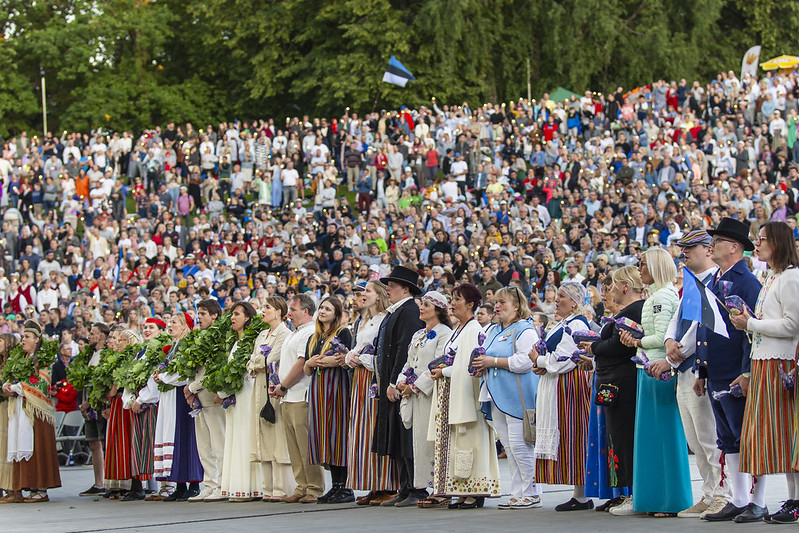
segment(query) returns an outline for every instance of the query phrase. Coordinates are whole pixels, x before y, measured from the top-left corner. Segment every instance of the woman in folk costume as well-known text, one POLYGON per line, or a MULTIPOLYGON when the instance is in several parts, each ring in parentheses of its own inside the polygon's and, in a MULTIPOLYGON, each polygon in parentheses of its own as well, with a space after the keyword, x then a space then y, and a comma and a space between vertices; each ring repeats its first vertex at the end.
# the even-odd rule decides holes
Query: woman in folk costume
MULTIPOLYGON (((123 490, 129 490, 131 475, 131 411, 123 408, 122 392, 113 384, 107 395, 109 406, 107 410, 107 417, 108 421, 106 433, 105 468, 104 472, 106 492, 104 496, 113 499, 119 499, 123 490)), ((112 330, 108 340, 108 347, 120 353, 132 344, 139 344, 143 342, 142 334, 134 330, 124 329, 122 330, 112 330)))
MULTIPOLYGON (((9 398, 4 395, 0 395, 0 491, 8 491, 4 496, 9 496, 11 501, 16 501, 16 497, 12 497, 11 493, 13 484, 13 463, 7 460, 8 440, 8 425, 9 421, 8 402, 9 398)), ((10 352, 19 342, 18 338, 14 335, 10 334, 0 334, 0 373, 8 359, 10 352)), ((4 502, 6 498, 0 498, 0 502, 4 502)))
POLYGON ((455 288, 450 306, 452 315, 459 323, 444 346, 444 355, 454 356, 451 366, 438 366, 431 371, 431 377, 436 380, 435 391, 436 404, 432 410, 428 438, 435 441, 434 496, 458 496, 457 501, 449 504, 450 508, 471 509, 484 506, 485 497, 496 497, 500 495, 500 481, 494 434, 484 418, 479 399, 480 383, 478 378, 470 375, 468 368, 472 351, 479 346, 478 337, 482 330, 474 315, 481 302, 481 295, 476 286, 466 283, 455 288))
POLYGON ((540 487, 535 480, 535 445, 525 439, 525 423, 535 423, 534 419, 525 421, 525 410, 535 409, 539 377, 533 371, 533 365, 528 355, 535 343, 539 341, 539 336, 532 324, 530 308, 521 290, 513 285, 499 290, 495 295, 495 319, 499 322, 488 329, 484 342, 485 355, 476 358, 473 364, 474 368, 482 372, 483 380, 481 400, 488 402, 493 422, 501 441, 505 446, 511 478, 511 498, 507 502, 500 504, 499 509, 526 509, 541 506, 540 487))
MULTIPOLYGON (((228 498, 232 503, 246 502, 261 498, 261 469, 259 464, 252 461, 252 437, 254 417, 253 410, 254 379, 248 372, 243 375, 242 388, 233 395, 218 390, 216 403, 221 403, 226 409, 226 427, 222 474, 222 496, 228 498), (229 404, 234 397, 235 402, 229 404)), ((234 344, 228 357, 228 361, 232 361, 236 355, 237 348, 250 321, 257 314, 254 308, 249 302, 238 302, 231 310, 231 328, 238 338, 234 344)))
POLYGON ((591 373, 578 368, 570 357, 577 347, 570 333, 589 330, 587 320, 579 313, 586 300, 586 288, 575 282, 564 282, 558 290, 555 302, 555 316, 559 321, 548 333, 545 339, 547 348, 546 353, 539 353, 536 346, 529 352, 539 378, 536 417, 536 478, 538 483, 574 485, 573 498, 555 507, 557 511, 569 511, 593 509, 593 501, 585 497, 585 456, 591 387, 591 373))
POLYGON ((376 403, 370 391, 374 378, 374 348, 380 325, 386 315, 386 310, 389 304, 386 286, 376 280, 368 282, 363 282, 354 289, 353 305, 361 314, 354 326, 355 338, 354 348, 346 356, 347 365, 353 369, 348 434, 347 466, 348 472, 346 485, 348 489, 369 491, 368 495, 355 499, 358 505, 376 505, 394 498, 399 487, 396 462, 389 456, 379 456, 372 451, 372 446, 376 412, 376 403), (371 349, 365 349, 368 345, 371 349))
MULTIPOLYGON (((782 222, 768 222, 761 227, 755 240, 755 252, 760 260, 769 264, 769 274, 759 294, 753 316, 745 309, 741 312, 731 308, 730 320, 737 329, 752 332, 751 371, 741 437, 740 470, 756 477, 783 472, 787 477, 788 496, 781 509, 765 518, 772 523, 794 523, 799 517, 799 458, 796 449, 795 393, 788 389, 781 377, 795 373, 795 358, 799 332, 799 261, 795 247, 792 228, 782 222)), ((754 501, 750 504, 765 508, 765 503, 754 501)), ((757 486, 765 482, 765 477, 757 477, 757 486)), ((761 486, 757 492, 765 492, 761 486)))
POLYGON ((686 441, 676 397, 675 382, 663 378, 674 375, 674 371, 666 359, 665 338, 669 323, 679 307, 679 296, 673 282, 677 272, 671 255, 663 248, 651 248, 644 253, 638 266, 641 280, 648 288, 650 296, 646 300, 642 309, 641 326, 645 336, 636 340, 628 330, 620 334, 620 341, 627 346, 638 348, 639 358, 644 352, 651 365, 648 369, 638 366, 634 441, 632 499, 610 510, 612 515, 629 515, 630 511, 651 513, 656 517, 673 516, 692 505, 692 494, 686 441))
POLYGON ((254 378, 254 392, 252 398, 252 408, 253 426, 251 448, 252 460, 261 464, 262 501, 279 501, 284 497, 293 493, 295 486, 282 415, 280 411, 279 400, 269 398, 268 393, 269 380, 273 374, 277 376, 282 346, 290 331, 284 322, 288 311, 286 300, 279 296, 265 297, 261 310, 262 319, 270 327, 261 332, 254 343, 254 348, 246 368, 254 378), (275 418, 270 422, 260 415, 267 402, 271 404, 275 418))
POLYGON ((49 501, 47 489, 61 486, 58 460, 55 441, 55 409, 48 392, 50 385, 50 373, 48 368, 40 368, 37 354, 42 344, 42 326, 35 321, 29 320, 24 323, 21 346, 27 360, 33 360, 33 374, 14 383, 4 383, 3 393, 11 397, 8 407, 9 412, 8 435, 8 458, 13 460, 13 481, 10 496, 19 502, 36 503, 49 501), (22 490, 30 490, 28 498, 22 496, 22 490))
POLYGON ((181 340, 188 335, 194 325, 194 320, 186 313, 177 313, 172 316, 167 330, 173 341, 165 359, 154 374, 154 378, 161 389, 155 439, 155 475, 160 480, 176 483, 176 489, 162 501, 185 501, 199 494, 199 483, 203 477, 202 467, 198 456, 194 422, 190 414, 191 409, 185 399, 184 391, 187 381, 181 379, 177 373, 165 373, 164 371, 177 352, 181 340))
POLYGON ((324 465, 330 469, 332 486, 327 493, 317 499, 319 503, 345 503, 354 501, 354 495, 351 489, 346 488, 348 427, 350 396, 350 378, 345 361, 345 353, 332 347, 338 342, 348 351, 352 343, 352 336, 349 330, 341 326, 344 310, 339 298, 333 297, 323 300, 319 307, 315 324, 315 332, 308 341, 304 374, 311 376, 309 391, 309 463, 324 465))
MULTIPOLYGON (((433 487, 433 478, 435 445, 433 441, 428 440, 430 417, 434 398, 433 394, 435 382, 431 377, 428 365, 441 354, 452 333, 451 322, 447 308, 448 302, 444 295, 436 291, 428 291, 421 299, 419 306, 421 320, 425 323, 425 327, 414 334, 408 349, 408 359, 398 380, 397 387, 403 397, 400 408, 403 424, 413 431, 414 486, 422 488, 433 487)), ((418 502, 417 507, 424 508, 447 507, 450 498, 429 497, 418 502)))
MULTIPOLYGON (((153 478, 154 468, 154 445, 155 427, 157 416, 157 406, 160 396, 157 384, 151 375, 144 386, 138 390, 124 390, 122 400, 124 409, 130 410, 131 414, 131 490, 120 501, 132 501, 145 499, 142 481, 148 481, 153 478)), ((142 331, 145 342, 150 341, 161 333, 166 327, 166 323, 157 318, 148 318, 142 327, 142 331)), ((136 355, 137 359, 145 358, 146 346, 136 355)), ((160 494, 162 498, 169 494, 160 494)))

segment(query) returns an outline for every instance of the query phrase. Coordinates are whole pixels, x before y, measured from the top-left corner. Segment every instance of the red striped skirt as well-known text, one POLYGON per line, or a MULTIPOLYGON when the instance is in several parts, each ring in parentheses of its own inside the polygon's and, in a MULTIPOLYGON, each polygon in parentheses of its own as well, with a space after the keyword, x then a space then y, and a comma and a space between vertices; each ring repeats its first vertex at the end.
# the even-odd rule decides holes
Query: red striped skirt
POLYGON ((108 421, 106 439, 105 472, 105 479, 112 480, 126 480, 131 478, 131 411, 122 408, 122 398, 112 398, 110 406, 110 415, 108 421))
POLYGON ((557 461, 536 459, 535 481, 539 483, 554 484, 583 485, 585 481, 585 461, 591 393, 591 373, 576 369, 561 375, 558 384, 558 420, 560 439, 558 450, 558 457, 557 461))
POLYGON ((398 476, 396 463, 391 456, 379 456, 372 451, 372 444, 377 406, 375 398, 369 398, 369 390, 371 385, 373 373, 364 367, 357 367, 353 373, 350 407, 349 432, 347 463, 348 472, 347 487, 354 490, 378 491, 399 490, 398 476))
POLYGON ((740 471, 756 475, 794 472, 792 461, 794 406, 793 394, 784 387, 779 371, 781 367, 786 373, 795 367, 794 361, 775 359, 751 361, 751 376, 745 408, 740 446, 740 471))
POLYGON ((346 466, 347 456, 348 426, 349 414, 350 380, 348 370, 341 368, 322 368, 320 372, 314 371, 312 375, 309 390, 309 464, 316 465, 323 465, 346 466))
POLYGON ((132 414, 131 427, 132 431, 131 448, 131 477, 144 481, 152 478, 154 470, 154 445, 155 427, 157 416, 157 406, 152 406, 145 409, 139 414, 132 414))

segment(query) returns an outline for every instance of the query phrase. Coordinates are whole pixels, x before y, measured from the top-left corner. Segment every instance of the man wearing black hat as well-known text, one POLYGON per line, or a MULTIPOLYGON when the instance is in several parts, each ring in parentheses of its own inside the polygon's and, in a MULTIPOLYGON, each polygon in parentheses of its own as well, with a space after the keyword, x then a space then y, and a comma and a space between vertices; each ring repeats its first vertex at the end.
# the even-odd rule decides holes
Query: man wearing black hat
MULTIPOLYGON (((696 336, 697 343, 696 354, 700 378, 706 377, 707 392, 710 396, 716 424, 717 444, 721 451, 722 477, 727 479, 732 494, 729 503, 719 512, 705 515, 704 519, 711 521, 753 522, 762 520, 768 513, 765 504, 764 484, 755 482, 749 474, 740 472, 739 453, 740 441, 746 398, 727 394, 715 398, 713 393, 728 391, 734 385, 739 385, 745 397, 748 391, 749 381, 751 344, 745 333, 732 326, 728 312, 722 309, 721 313, 728 333, 728 338, 713 332, 711 328, 699 324, 696 336), (750 498, 749 490, 754 482, 754 487, 750 498)), ((749 237, 749 225, 725 216, 716 229, 707 231, 712 237, 712 258, 720 269, 707 285, 721 302, 729 295, 736 295, 742 298, 750 308, 754 309, 761 285, 748 268, 743 258, 744 251, 751 251, 755 248, 749 237)), ((703 392, 704 387, 698 385, 699 392, 703 392)))
POLYGON ((382 456, 392 456, 398 465, 401 489, 395 498, 380 504, 384 506, 415 507, 419 500, 427 496, 426 489, 413 487, 414 475, 412 431, 405 428, 401 420, 399 409, 401 396, 396 387, 396 381, 406 362, 408 349, 412 335, 424 326, 419 317, 419 309, 412 296, 422 294, 417 284, 419 273, 402 266, 396 266, 388 277, 379 280, 386 285, 391 306, 387 310, 387 315, 381 323, 375 345, 375 362, 378 385, 377 411, 372 451, 382 456))

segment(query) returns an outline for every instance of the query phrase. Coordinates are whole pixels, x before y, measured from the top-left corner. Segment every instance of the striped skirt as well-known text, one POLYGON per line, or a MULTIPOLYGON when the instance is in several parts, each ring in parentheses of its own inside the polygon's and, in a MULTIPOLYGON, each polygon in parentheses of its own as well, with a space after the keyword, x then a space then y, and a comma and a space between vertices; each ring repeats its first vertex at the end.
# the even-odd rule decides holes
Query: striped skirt
POLYGON ((448 493, 447 478, 447 474, 449 469, 450 427, 449 420, 450 378, 443 378, 438 380, 436 387, 435 426, 435 458, 433 476, 433 495, 443 495, 448 493))
POLYGON ((110 406, 110 415, 108 421, 106 437, 105 466, 105 480, 125 480, 131 478, 131 426, 132 414, 130 410, 123 409, 121 398, 112 398, 110 406))
POLYGON ((536 483, 578 485, 585 485, 585 464, 591 389, 591 373, 575 369, 568 373, 560 375, 558 382, 558 418, 559 438, 558 457, 557 461, 537 459, 535 477, 536 483))
POLYGON ((343 368, 323 368, 312 373, 309 389, 309 464, 320 465, 347 466, 347 452, 350 393, 350 379, 348 371, 343 368))
POLYGON ((756 476, 779 473, 794 473, 797 466, 792 453, 794 435, 794 395, 784 387, 779 371, 781 367, 786 374, 796 366, 793 360, 768 359, 767 360, 752 360, 750 385, 746 401, 740 445, 740 470, 756 476))
POLYGON ((363 367, 357 367, 353 373, 350 409, 347 463, 348 472, 347 487, 354 490, 379 491, 398 490, 399 486, 396 462, 389 456, 379 456, 372 451, 372 444, 377 407, 375 399, 369 397, 369 391, 374 373, 363 367))
POLYGON ((132 412, 131 430, 132 437, 131 442, 132 446, 131 461, 131 477, 137 479, 144 481, 152 478, 154 470, 154 441, 155 427, 157 415, 157 406, 153 405, 144 409, 141 413, 136 414, 132 412))

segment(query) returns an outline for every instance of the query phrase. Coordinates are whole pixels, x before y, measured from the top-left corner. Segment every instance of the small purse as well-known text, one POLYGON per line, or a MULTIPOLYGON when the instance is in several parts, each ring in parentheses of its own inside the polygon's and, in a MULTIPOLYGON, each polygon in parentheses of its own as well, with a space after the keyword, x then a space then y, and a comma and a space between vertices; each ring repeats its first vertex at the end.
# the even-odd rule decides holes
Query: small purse
POLYGON ((276 420, 276 414, 274 406, 271 404, 271 400, 267 398, 267 400, 260 412, 260 417, 264 419, 266 422, 275 424, 276 420))
POLYGON ((606 383, 598 385, 597 391, 594 402, 596 405, 606 407, 612 407, 616 405, 618 400, 618 386, 606 383))
POLYGON ((536 441, 536 420, 535 409, 527 409, 526 406, 519 376, 517 373, 516 377, 522 402, 523 412, 523 436, 526 444, 535 445, 536 441))

